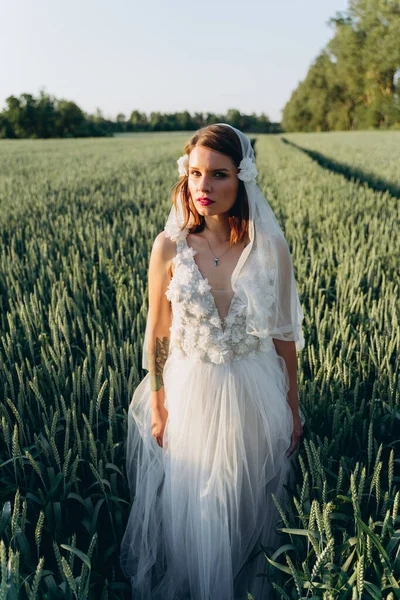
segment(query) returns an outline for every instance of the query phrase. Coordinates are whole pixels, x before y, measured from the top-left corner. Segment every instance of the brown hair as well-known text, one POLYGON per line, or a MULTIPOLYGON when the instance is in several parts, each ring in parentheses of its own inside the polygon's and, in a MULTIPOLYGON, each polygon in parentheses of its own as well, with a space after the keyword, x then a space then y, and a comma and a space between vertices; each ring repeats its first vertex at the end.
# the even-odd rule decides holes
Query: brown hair
MULTIPOLYGON (((197 130, 185 145, 184 150, 188 156, 196 145, 200 145, 229 156, 238 168, 242 157, 242 151, 239 137, 231 128, 223 125, 213 124, 197 130)), ((247 195, 243 181, 239 179, 236 201, 229 211, 228 218, 230 226, 230 245, 237 243, 247 234, 249 225, 249 208, 247 195)), ((184 220, 183 227, 185 229, 192 215, 192 224, 189 229, 189 233, 197 233, 203 230, 205 226, 205 218, 198 213, 190 196, 188 188, 188 176, 184 175, 174 187, 173 200, 176 209, 178 210, 177 204, 179 192, 181 193, 184 220)))

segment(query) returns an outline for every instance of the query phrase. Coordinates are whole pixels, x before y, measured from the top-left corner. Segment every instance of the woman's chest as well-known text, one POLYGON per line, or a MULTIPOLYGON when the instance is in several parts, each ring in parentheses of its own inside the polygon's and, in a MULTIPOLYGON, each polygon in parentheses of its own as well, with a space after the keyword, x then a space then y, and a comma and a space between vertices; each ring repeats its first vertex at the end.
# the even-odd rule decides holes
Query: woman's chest
POLYGON ((244 243, 231 247, 224 257, 220 255, 218 261, 211 252, 207 253, 205 248, 199 250, 188 244, 186 240, 179 243, 177 255, 172 262, 170 269, 171 279, 175 278, 176 269, 180 268, 182 273, 180 279, 187 283, 190 279, 193 286, 197 284, 203 289, 207 287, 206 291, 211 297, 213 306, 217 311, 219 317, 223 320, 228 314, 235 295, 232 286, 232 276, 237 266, 243 251, 245 245, 244 243))

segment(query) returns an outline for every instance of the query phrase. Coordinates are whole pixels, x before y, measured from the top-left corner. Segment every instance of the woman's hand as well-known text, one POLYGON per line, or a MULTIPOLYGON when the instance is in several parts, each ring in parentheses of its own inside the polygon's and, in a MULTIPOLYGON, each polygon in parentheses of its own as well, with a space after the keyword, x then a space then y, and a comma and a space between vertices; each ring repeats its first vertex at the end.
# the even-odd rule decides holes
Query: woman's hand
POLYGON ((287 457, 290 457, 296 449, 298 445, 300 439, 303 433, 303 429, 302 427, 299 413, 297 409, 292 410, 293 422, 293 431, 291 440, 291 444, 287 452, 287 457))
POLYGON ((160 447, 163 447, 163 440, 164 432, 168 416, 168 412, 162 404, 156 407, 152 407, 151 411, 151 431, 152 435, 155 439, 160 447))

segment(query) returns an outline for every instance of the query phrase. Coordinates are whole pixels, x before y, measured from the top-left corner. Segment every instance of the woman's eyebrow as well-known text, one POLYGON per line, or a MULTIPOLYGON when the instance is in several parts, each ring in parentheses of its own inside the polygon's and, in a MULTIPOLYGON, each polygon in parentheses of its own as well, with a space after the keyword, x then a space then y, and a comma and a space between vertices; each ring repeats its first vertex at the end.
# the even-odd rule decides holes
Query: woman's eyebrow
MULTIPOLYGON (((212 171, 229 171, 229 169, 225 168, 219 168, 215 169, 209 169, 212 171)), ((199 169, 197 168, 199 167, 191 165, 189 168, 199 169)))

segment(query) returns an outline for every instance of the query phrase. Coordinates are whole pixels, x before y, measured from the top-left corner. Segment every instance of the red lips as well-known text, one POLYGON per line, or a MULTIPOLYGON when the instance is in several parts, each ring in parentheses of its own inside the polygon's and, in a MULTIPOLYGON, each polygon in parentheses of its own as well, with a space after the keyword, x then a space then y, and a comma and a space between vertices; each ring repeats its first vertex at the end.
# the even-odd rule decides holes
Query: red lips
POLYGON ((204 205, 208 205, 212 203, 214 203, 214 201, 213 201, 207 197, 202 197, 197 200, 200 204, 204 205))

